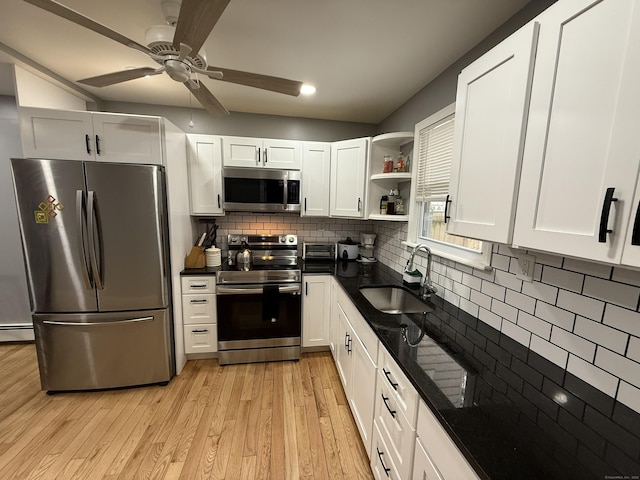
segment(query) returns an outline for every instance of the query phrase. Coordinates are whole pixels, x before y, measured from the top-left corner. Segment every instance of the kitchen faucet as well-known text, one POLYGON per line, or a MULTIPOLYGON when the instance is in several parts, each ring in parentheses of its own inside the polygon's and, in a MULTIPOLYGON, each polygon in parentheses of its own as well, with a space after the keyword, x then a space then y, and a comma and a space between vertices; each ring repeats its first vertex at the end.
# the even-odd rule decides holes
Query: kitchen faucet
POLYGON ((437 288, 432 285, 430 277, 431 271, 432 253, 429 247, 424 244, 418 244, 413 248, 404 270, 405 273, 411 273, 413 270, 413 263, 416 253, 421 250, 427 254, 427 263, 425 275, 422 279, 420 285, 422 299, 427 299, 433 294, 437 292, 437 288))

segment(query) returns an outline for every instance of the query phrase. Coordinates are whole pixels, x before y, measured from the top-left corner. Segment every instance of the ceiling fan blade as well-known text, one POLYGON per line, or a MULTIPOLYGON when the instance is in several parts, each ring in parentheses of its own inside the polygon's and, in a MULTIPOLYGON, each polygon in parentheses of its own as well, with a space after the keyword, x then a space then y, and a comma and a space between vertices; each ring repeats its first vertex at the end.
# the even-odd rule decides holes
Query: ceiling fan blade
POLYGON ((209 35, 228 4, 230 0, 183 0, 181 6, 173 43, 174 47, 179 50, 181 43, 190 46, 194 54, 198 53, 203 44, 209 35))
POLYGON ((210 91, 201 83, 199 83, 199 88, 194 88, 190 82, 184 82, 184 85, 191 91, 194 96, 211 115, 218 117, 229 115, 228 111, 210 91))
POLYGON ((220 71, 223 75, 222 81, 234 83, 257 88, 276 92, 293 96, 299 96, 302 82, 283 78, 265 75, 210 66, 206 69, 209 71, 220 71))
POLYGON ((146 53, 152 53, 147 47, 140 44, 77 12, 53 0, 25 0, 26 2, 86 28, 131 48, 137 49, 146 53))
POLYGON ((96 87, 103 87, 143 77, 162 73, 163 69, 161 68, 157 69, 148 67, 143 67, 141 68, 131 69, 83 79, 77 82, 96 87))

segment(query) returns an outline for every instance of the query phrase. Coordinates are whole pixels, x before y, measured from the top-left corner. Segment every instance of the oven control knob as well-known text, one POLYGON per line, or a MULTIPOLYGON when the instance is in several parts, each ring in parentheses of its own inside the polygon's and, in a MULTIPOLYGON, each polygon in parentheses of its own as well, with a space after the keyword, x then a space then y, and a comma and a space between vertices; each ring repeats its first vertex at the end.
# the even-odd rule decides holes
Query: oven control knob
POLYGON ((288 238, 289 243, 293 243, 294 242, 294 238, 293 237, 289 237, 289 240, 288 238))
POLYGON ((231 242, 234 243, 236 243, 238 241, 238 237, 236 236, 232 236, 231 238, 231 242))
POLYGON ((286 241, 286 236, 283 235, 279 237, 279 242, 281 243, 285 243, 286 241))

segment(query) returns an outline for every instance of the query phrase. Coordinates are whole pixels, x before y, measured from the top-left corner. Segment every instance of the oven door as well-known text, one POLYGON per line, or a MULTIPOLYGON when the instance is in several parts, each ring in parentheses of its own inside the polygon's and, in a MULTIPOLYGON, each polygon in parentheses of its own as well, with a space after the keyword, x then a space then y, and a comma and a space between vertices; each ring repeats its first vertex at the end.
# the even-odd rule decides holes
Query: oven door
POLYGON ((223 286, 217 286, 218 342, 219 350, 267 347, 290 345, 300 345, 301 325, 301 287, 299 283, 290 284, 254 284, 223 286))

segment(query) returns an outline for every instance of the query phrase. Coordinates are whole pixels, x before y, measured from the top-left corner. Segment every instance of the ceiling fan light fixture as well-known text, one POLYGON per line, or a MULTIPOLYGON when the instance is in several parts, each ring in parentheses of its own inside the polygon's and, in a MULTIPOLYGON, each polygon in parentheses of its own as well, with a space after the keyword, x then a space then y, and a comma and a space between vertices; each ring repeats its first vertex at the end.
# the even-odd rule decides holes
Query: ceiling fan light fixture
POLYGON ((303 95, 312 95, 316 93, 316 87, 312 85, 308 84, 303 84, 300 89, 300 93, 303 95))
POLYGON ((189 67, 184 63, 178 60, 165 60, 165 66, 167 74, 175 81, 183 83, 189 81, 191 76, 191 71, 189 67))

